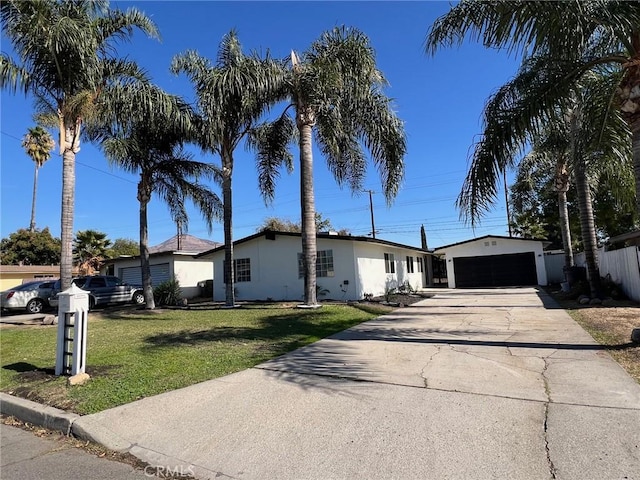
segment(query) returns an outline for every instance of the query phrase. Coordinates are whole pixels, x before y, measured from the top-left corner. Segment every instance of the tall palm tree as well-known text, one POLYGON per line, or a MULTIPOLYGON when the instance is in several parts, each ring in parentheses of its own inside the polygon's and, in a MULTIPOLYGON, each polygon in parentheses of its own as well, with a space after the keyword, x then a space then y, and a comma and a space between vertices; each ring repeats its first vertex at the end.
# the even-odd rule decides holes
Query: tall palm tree
MULTIPOLYGON (((277 98, 277 89, 281 87, 283 75, 281 65, 268 56, 261 58, 255 53, 244 55, 236 32, 232 30, 221 40, 215 65, 194 51, 189 51, 174 57, 171 68, 175 74, 185 73, 192 82, 196 91, 202 122, 196 142, 206 151, 212 152, 220 156, 222 168, 223 214, 225 256, 224 270, 225 282, 225 304, 230 307, 235 305, 234 288, 235 278, 233 254, 232 176, 234 165, 234 151, 245 138, 258 126, 258 122, 268 108, 277 98)), ((290 170, 292 159, 288 153, 279 149, 275 164, 269 167, 276 168, 284 163, 290 170)), ((260 188, 269 192, 269 185, 260 181, 260 188)))
POLYGON ((73 244, 73 252, 76 263, 83 274, 87 275, 91 275, 100 268, 101 264, 108 256, 108 250, 111 245, 111 241, 107 237, 108 234, 94 230, 77 231, 73 244))
POLYGON ((563 74, 556 77, 556 82, 549 82, 548 89, 556 92, 553 96, 542 95, 538 101, 540 109, 549 108, 547 101, 559 96, 570 99, 577 83, 583 75, 592 70, 615 72, 615 82, 611 82, 607 98, 613 101, 604 107, 606 112, 621 114, 628 126, 632 138, 636 196, 636 208, 640 213, 640 94, 640 3, 621 0, 567 0, 562 2, 497 0, 483 1, 463 0, 431 26, 426 43, 426 51, 433 54, 441 46, 460 45, 468 34, 488 47, 506 48, 513 52, 524 51, 533 56, 543 53, 548 58, 562 67, 563 74))
POLYGON ((191 200, 202 214, 210 231, 213 221, 221 217, 221 203, 218 196, 200 181, 214 179, 220 181, 219 171, 211 164, 195 161, 189 153, 184 150, 183 143, 193 137, 193 132, 184 129, 184 124, 190 124, 177 117, 192 114, 187 106, 178 98, 170 96, 164 102, 175 102, 174 114, 163 119, 158 117, 148 120, 133 117, 128 120, 121 118, 117 123, 90 132, 91 137, 99 141, 102 149, 108 160, 128 172, 140 175, 136 196, 140 205, 140 249, 142 280, 146 309, 155 309, 149 261, 147 207, 154 193, 168 205, 172 219, 186 231, 189 219, 186 209, 185 200, 191 200))
MULTIPOLYGON (((3 0, 0 5, 3 32, 9 40, 16 54, 15 58, 5 53, 0 56, 0 86, 14 92, 19 89, 34 96, 37 109, 50 119, 55 117, 60 139, 60 151, 63 161, 62 183, 61 234, 62 247, 60 276, 63 289, 71 285, 75 176, 75 158, 80 149, 80 139, 84 127, 103 106, 118 98, 124 90, 134 88, 133 80, 146 81, 144 73, 133 63, 113 57, 117 41, 131 39, 136 28, 153 37, 157 36, 156 26, 144 15, 133 7, 126 11, 110 10, 107 0, 3 0)), ((141 101, 131 108, 131 114, 150 116, 161 107, 144 112, 147 103, 141 101)))
POLYGON ((628 147, 629 132, 619 112, 609 113, 606 108, 610 86, 617 81, 615 72, 585 73, 565 99, 549 88, 563 72, 553 71, 553 59, 543 55, 526 59, 515 78, 499 89, 489 100, 484 112, 484 132, 474 151, 471 165, 457 202, 463 217, 475 224, 495 200, 502 172, 515 165, 529 143, 548 150, 558 150, 567 155, 567 162, 573 169, 579 204, 582 237, 592 296, 599 295, 599 276, 596 259, 597 247, 590 188, 588 182, 587 169, 590 163, 624 162, 628 147), (556 96, 553 103, 547 99, 549 107, 539 108, 540 99, 545 96, 556 96))
POLYGON ((38 174, 39 170, 45 162, 49 160, 52 151, 55 145, 53 138, 45 129, 38 125, 38 126, 29 129, 22 141, 22 145, 25 149, 27 154, 35 164, 32 203, 31 215, 29 231, 34 233, 35 229, 35 220, 37 192, 38 174))
MULTIPOLYGON (((362 148, 367 149, 380 174, 386 199, 389 204, 397 193, 404 174, 404 159, 406 144, 403 125, 392 109, 392 102, 382 91, 387 82, 376 66, 375 55, 367 37, 357 29, 341 27, 324 32, 301 57, 292 51, 288 80, 283 93, 290 103, 283 114, 272 127, 270 138, 255 138, 267 165, 269 158, 275 158, 267 147, 273 139, 280 140, 287 136, 279 133, 293 125, 287 114, 289 107, 294 108, 300 156, 302 244, 304 279, 304 302, 306 306, 316 306, 316 261, 317 257, 312 145, 314 137, 332 173, 339 184, 348 183, 353 192, 361 191, 368 163, 362 148)), ((283 144, 275 142, 279 148, 283 144)))
MULTIPOLYGON (((568 162, 568 143, 565 136, 554 130, 549 129, 544 137, 536 140, 531 150, 518 165, 515 183, 511 188, 510 200, 514 205, 514 210, 524 213, 526 219, 526 204, 531 204, 531 199, 538 189, 545 189, 550 182, 557 198, 560 235, 565 257, 565 271, 574 266, 574 259, 572 241, 568 211, 567 195, 570 185, 570 172, 568 162), (552 180, 546 181, 552 176, 552 180)), ((546 232, 539 232, 538 238, 543 238, 546 232)))

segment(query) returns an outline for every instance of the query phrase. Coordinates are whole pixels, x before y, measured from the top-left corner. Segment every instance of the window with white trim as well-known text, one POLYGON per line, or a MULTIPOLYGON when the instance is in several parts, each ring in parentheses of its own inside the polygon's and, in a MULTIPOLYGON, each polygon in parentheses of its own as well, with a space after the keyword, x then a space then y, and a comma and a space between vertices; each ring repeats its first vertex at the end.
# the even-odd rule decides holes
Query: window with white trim
MULTIPOLYGON (((316 277, 332 277, 335 275, 334 271, 333 254, 333 250, 321 250, 317 251, 316 266, 316 277)), ((304 278, 304 258, 302 253, 298 253, 298 278, 304 278)))
POLYGON ((423 271, 423 258, 421 257, 417 257, 417 271, 420 273, 424 272, 423 271))
POLYGON ((414 258, 411 256, 406 256, 407 269, 407 273, 414 273, 414 258))
MULTIPOLYGON (((235 282, 251 282, 251 271, 250 258, 241 258, 239 259, 234 259, 233 263, 234 265, 234 276, 235 282)), ((225 284, 228 283, 228 279, 226 273, 225 263, 223 260, 224 282, 225 284)))
POLYGON ((390 253, 384 253, 385 267, 385 273, 395 273, 395 259, 394 254, 390 253))

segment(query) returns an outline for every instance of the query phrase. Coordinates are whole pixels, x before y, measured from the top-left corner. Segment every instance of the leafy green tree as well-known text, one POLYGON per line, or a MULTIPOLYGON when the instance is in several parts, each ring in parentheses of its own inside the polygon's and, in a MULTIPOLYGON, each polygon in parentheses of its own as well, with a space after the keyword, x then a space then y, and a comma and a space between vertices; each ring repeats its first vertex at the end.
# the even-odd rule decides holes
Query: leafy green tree
POLYGON ((108 234, 94 230, 85 230, 83 231, 78 231, 73 242, 73 247, 74 263, 78 266, 81 273, 85 275, 91 275, 98 271, 103 261, 109 257, 109 249, 111 242, 107 237, 108 234))
POLYGON ((165 118, 145 119, 134 117, 127 119, 120 119, 118 123, 89 133, 92 137, 98 140, 107 159, 126 171, 139 175, 137 197, 140 207, 140 237, 139 252, 141 260, 142 283, 147 309, 154 309, 155 305, 151 280, 148 245, 148 222, 147 209, 154 193, 168 206, 172 219, 186 231, 189 220, 185 203, 187 199, 193 202, 200 211, 210 230, 214 220, 220 218, 222 208, 219 197, 200 181, 214 179, 220 182, 220 173, 213 165, 193 160, 191 155, 183 149, 183 143, 191 138, 193 131, 184 127, 193 123, 179 118, 193 114, 187 105, 179 98, 165 94, 167 98, 162 102, 175 104, 172 115, 165 118))
POLYGON ((126 238, 117 238, 113 243, 111 247, 108 252, 109 258, 116 258, 122 256, 135 256, 140 254, 140 250, 138 242, 132 239, 126 238))
MULTIPOLYGON (((0 87, 14 92, 18 90, 32 94, 41 117, 56 125, 59 131, 59 144, 63 162, 62 185, 61 232, 62 247, 60 276, 63 290, 71 285, 75 178, 75 158, 80 149, 80 140, 83 129, 106 105, 119 99, 124 91, 135 89, 144 94, 138 83, 146 80, 144 73, 132 62, 114 57, 117 41, 131 39, 136 28, 150 36, 157 36, 156 26, 144 15, 133 7, 127 11, 111 10, 106 0, 89 1, 85 0, 64 1, 50 0, 3 0, 0 4, 0 14, 3 32, 17 54, 13 57, 3 52, 0 58, 0 87)), ((159 107, 146 111, 147 102, 141 101, 129 104, 130 115, 152 116, 159 107)))
POLYGON ((316 277, 316 259, 317 255, 315 201, 314 197, 312 144, 314 136, 331 172, 340 185, 347 183, 353 191, 361 191, 367 165, 364 149, 368 150, 382 180, 384 194, 388 203, 395 197, 404 174, 404 156, 407 150, 403 124, 392 109, 392 101, 382 92, 387 80, 377 68, 374 51, 366 35, 354 28, 335 28, 322 34, 303 55, 291 52, 291 62, 283 95, 290 103, 282 116, 268 127, 270 135, 255 139, 266 164, 277 164, 278 156, 272 152, 280 152, 282 146, 287 146, 292 123, 287 114, 289 107, 294 108, 300 157, 302 240, 304 275, 304 303, 308 306, 317 306, 316 277))
POLYGON ((538 111, 553 110, 562 99, 571 104, 582 78, 590 72, 606 72, 611 80, 599 103, 603 108, 602 113, 622 116, 628 127, 628 134, 632 140, 636 198, 636 210, 640 213, 640 94, 640 2, 608 0, 570 0, 559 2, 538 1, 516 2, 508 0, 476 1, 462 0, 431 26, 426 43, 426 51, 433 54, 441 46, 460 45, 468 35, 480 41, 487 47, 507 48, 511 51, 525 50, 529 56, 543 56, 547 62, 546 68, 548 80, 545 89, 540 91, 536 104, 529 107, 538 111))
POLYGON ((29 129, 22 141, 22 145, 28 155, 35 164, 31 216, 29 231, 35 231, 35 218, 37 193, 38 173, 43 164, 50 159, 51 153, 55 145, 53 138, 45 129, 38 125, 29 129))
MULTIPOLYGON (((276 217, 270 217, 265 219, 262 225, 257 230, 258 232, 268 230, 284 232, 296 232, 298 233, 302 231, 301 222, 295 223, 287 219, 283 219, 276 217)), ((316 212, 315 216, 316 224, 316 230, 320 232, 323 231, 330 231, 334 229, 329 218, 324 218, 320 212, 316 212)), ((349 235, 349 231, 346 229, 340 229, 337 233, 341 235, 349 235)))
POLYGON ((61 244, 60 239, 53 237, 46 226, 43 230, 35 229, 32 231, 25 229, 20 229, 0 241, 0 264, 7 265, 57 265, 60 261, 60 256, 61 244))
MULTIPOLYGON (((259 120, 273 101, 277 98, 275 90, 282 82, 283 75, 279 64, 268 56, 264 59, 255 54, 245 55, 236 34, 232 29, 223 39, 218 50, 217 63, 213 66, 210 61, 192 50, 173 58, 172 69, 175 74, 185 73, 195 87, 202 120, 200 134, 196 141, 204 150, 212 152, 220 156, 222 167, 223 217, 225 256, 225 302, 228 307, 235 305, 234 286, 232 219, 232 177, 234 165, 234 151, 256 126, 259 120)), ((278 149, 275 162, 267 166, 275 168, 283 164, 290 169, 291 157, 285 150, 278 149)), ((269 184, 271 178, 260 175, 260 187, 263 192, 272 190, 269 184)), ((264 167, 258 162, 259 171, 264 167)))

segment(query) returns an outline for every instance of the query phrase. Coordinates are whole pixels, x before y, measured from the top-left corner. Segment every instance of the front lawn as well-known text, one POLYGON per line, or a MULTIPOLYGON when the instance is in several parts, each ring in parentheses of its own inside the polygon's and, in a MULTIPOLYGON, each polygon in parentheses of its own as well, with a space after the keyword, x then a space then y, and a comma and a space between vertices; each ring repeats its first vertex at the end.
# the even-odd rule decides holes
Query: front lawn
POLYGON ((124 310, 113 312, 91 312, 87 340, 87 372, 92 378, 86 385, 71 387, 66 386, 66 378, 54 376, 57 326, 3 328, 0 337, 1 359, 0 390, 80 414, 93 413, 142 398, 225 375, 242 370, 375 317, 377 312, 368 312, 346 305, 327 305, 317 310, 303 310, 275 305, 246 307, 234 309, 174 310, 147 312, 140 310, 124 310))

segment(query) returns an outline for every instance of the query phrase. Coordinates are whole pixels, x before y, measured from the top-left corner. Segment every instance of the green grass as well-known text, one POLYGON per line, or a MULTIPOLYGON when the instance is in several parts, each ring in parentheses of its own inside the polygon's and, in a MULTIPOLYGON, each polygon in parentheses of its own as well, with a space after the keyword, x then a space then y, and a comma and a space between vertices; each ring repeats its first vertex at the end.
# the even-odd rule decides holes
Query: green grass
POLYGON ((66 378, 53 376, 57 327, 6 328, 0 334, 1 361, 0 390, 82 414, 93 413, 142 398, 239 371, 375 317, 377 312, 368 312, 345 305, 329 305, 317 310, 302 310, 271 305, 217 310, 170 310, 157 313, 131 310, 113 314, 92 312, 88 328, 87 351, 87 371, 92 377, 86 385, 70 387, 66 385, 66 378))

